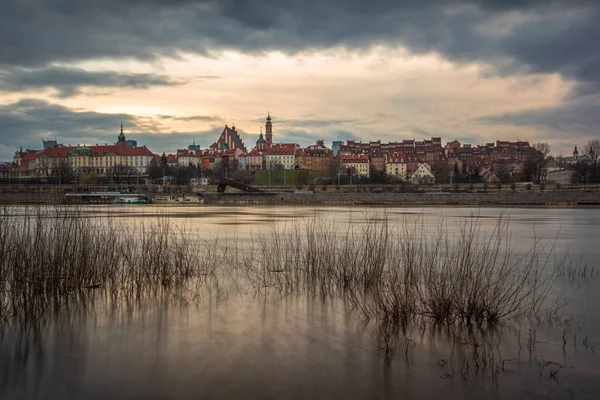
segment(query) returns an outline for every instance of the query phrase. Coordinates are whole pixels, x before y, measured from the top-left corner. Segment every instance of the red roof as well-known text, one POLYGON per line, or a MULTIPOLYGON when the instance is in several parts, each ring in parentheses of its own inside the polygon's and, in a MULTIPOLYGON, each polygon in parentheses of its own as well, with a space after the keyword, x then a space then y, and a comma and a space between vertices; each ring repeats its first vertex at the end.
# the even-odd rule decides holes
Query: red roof
POLYGON ((406 155, 402 152, 398 153, 399 152, 396 152, 389 154, 387 159, 387 163, 406 163, 407 159, 406 155))
POLYGON ((36 152, 32 151, 24 154, 21 159, 22 163, 24 161, 30 161, 35 160, 40 152, 36 152))
POLYGON ((149 149, 144 146, 140 147, 122 146, 112 146, 116 148, 113 152, 115 152, 121 156, 153 156, 153 153, 149 149))
POLYGON ((365 154, 363 155, 353 154, 351 155, 347 155, 341 156, 341 162, 344 163, 369 163, 369 156, 365 154))
POLYGON ((262 154, 259 150, 255 149, 252 150, 248 153, 245 155, 250 156, 262 156, 262 154))
MULTIPOLYGON (((103 156, 108 153, 112 153, 119 156, 145 156, 154 157, 154 155, 149 149, 144 146, 138 147, 133 147, 120 144, 115 145, 93 146, 88 146, 92 151, 92 156, 95 157, 103 156)), ((76 148, 77 147, 72 147, 71 150, 76 148)))
POLYGON ((78 148, 70 146, 66 147, 61 146, 59 147, 50 147, 43 150, 39 156, 45 155, 46 156, 53 158, 67 158, 69 152, 75 148, 78 148))
POLYGON ((226 157, 235 156, 237 150, 241 150, 239 149, 226 149, 228 150, 223 150, 214 152, 214 155, 218 157, 226 157))
POLYGON ((307 148, 301 151, 301 155, 312 157, 323 157, 330 156, 332 155, 332 151, 326 148, 310 147, 307 148))
POLYGON ((277 144, 267 149, 267 155, 293 155, 295 151, 296 147, 296 145, 294 144, 288 143, 285 143, 281 144, 277 144))

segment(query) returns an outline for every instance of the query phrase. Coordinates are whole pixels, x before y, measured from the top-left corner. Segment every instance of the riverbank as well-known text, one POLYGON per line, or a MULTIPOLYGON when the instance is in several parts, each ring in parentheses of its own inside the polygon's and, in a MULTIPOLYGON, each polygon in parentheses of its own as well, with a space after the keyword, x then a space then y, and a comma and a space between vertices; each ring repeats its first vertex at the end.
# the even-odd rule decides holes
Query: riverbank
MULTIPOLYGON (((205 204, 221 205, 232 204, 267 204, 271 205, 284 204, 329 205, 454 205, 477 206, 540 206, 551 205, 574 206, 600 206, 600 192, 519 192, 513 193, 501 192, 473 193, 433 192, 411 193, 344 193, 328 192, 306 193, 280 192, 259 193, 229 192, 224 193, 206 192, 202 196, 205 204)), ((2 192, 0 196, 0 204, 7 205, 32 204, 59 204, 63 202, 64 193, 58 192, 14 192, 10 193, 2 192)))
POLYGON ((498 206, 509 206, 513 205, 524 206, 557 205, 576 206, 581 205, 600 206, 600 193, 561 193, 557 192, 549 193, 426 193, 319 193, 307 194, 285 193, 254 194, 240 193, 205 193, 204 200, 206 204, 292 204, 371 205, 460 205, 477 206, 481 205, 498 206))

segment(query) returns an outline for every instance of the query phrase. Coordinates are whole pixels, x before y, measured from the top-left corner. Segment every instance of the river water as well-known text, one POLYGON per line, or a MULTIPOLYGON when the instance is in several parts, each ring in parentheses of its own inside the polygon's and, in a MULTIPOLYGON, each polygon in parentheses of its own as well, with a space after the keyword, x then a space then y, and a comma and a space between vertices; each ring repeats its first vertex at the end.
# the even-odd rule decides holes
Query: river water
MULTIPOLYGON (((449 327, 425 327, 409 330, 391 358, 384 350, 381 327, 375 321, 366 321, 340 299, 317 296, 234 293, 216 298, 208 297, 184 304, 164 302, 124 303, 117 307, 75 306, 67 313, 56 315, 39 326, 6 321, 0 335, 0 399, 374 399, 419 398, 425 399, 500 398, 598 399, 600 393, 600 315, 600 278, 593 272, 579 278, 557 280, 555 291, 566 301, 560 315, 555 320, 514 322, 489 335, 504 369, 493 373, 473 361, 465 372, 465 359, 473 359, 473 345, 456 346, 456 331, 449 327)), ((484 232, 494 229, 499 218, 508 219, 510 242, 516 252, 526 252, 534 239, 560 253, 568 252, 579 265, 600 266, 600 208, 497 208, 431 207, 418 208, 316 207, 217 207, 96 206, 84 209, 96 217, 113 216, 125 224, 160 216, 208 240, 216 237, 242 245, 252 242, 258 235, 278 227, 292 227, 311 217, 331 222, 332 229, 359 229, 372 214, 383 213, 393 222, 404 224, 416 221, 434 228, 442 222, 452 230, 462 221, 476 218, 484 232)))

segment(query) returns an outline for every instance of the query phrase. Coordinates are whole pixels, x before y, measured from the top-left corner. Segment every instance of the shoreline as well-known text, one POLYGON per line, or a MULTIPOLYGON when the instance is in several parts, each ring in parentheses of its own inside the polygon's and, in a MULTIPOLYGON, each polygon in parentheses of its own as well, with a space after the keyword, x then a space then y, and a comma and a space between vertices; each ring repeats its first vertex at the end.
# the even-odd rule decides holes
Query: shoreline
MULTIPOLYGON (((547 206, 578 207, 600 207, 600 192, 553 192, 509 193, 504 192, 486 193, 438 193, 434 192, 408 193, 321 193, 304 194, 285 192, 256 193, 231 192, 227 193, 206 192, 202 195, 205 205, 265 205, 274 206, 278 205, 337 206, 502 206, 540 207, 547 206)), ((64 193, 56 192, 31 192, 9 193, 0 193, 0 205, 54 205, 63 203, 64 193)), ((174 204, 154 203, 163 206, 198 206, 202 204, 174 204)))

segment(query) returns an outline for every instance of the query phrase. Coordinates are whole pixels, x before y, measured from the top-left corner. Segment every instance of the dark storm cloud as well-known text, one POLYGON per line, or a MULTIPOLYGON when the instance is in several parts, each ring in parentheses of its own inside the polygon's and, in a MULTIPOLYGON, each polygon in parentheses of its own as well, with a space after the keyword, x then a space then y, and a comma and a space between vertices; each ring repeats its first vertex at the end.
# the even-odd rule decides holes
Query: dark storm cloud
POLYGON ((0 70, 0 91, 11 92, 38 91, 50 88, 56 90, 58 97, 70 97, 78 94, 84 87, 109 88, 139 88, 144 89, 153 86, 173 86, 185 83, 180 80, 176 80, 164 75, 108 72, 92 72, 77 68, 49 66, 51 67, 37 68, 10 67, 0 70))
POLYGON ((41 147, 42 140, 56 137, 58 141, 66 145, 81 144, 94 144, 115 143, 120 129, 120 123, 122 120, 127 138, 136 139, 139 145, 146 145, 153 151, 173 151, 179 148, 184 148, 194 140, 198 143, 209 145, 222 130, 221 126, 214 126, 209 130, 189 133, 171 132, 161 129, 159 124, 150 118, 124 114, 111 114, 77 110, 35 99, 24 99, 14 103, 0 106, 0 142, 10 153, 0 154, 0 160, 7 160, 12 156, 12 152, 19 147, 37 149, 41 147))
POLYGON ((600 37, 600 4, 594 0, 508 0, 253 0, 181 0, 177 1, 105 0, 7 0, 0 5, 0 37, 6 38, 0 46, 0 62, 9 65, 43 65, 49 62, 108 57, 133 57, 145 59, 187 51, 202 53, 229 48, 245 51, 279 50, 293 52, 341 45, 351 48, 358 48, 377 43, 405 46, 417 53, 434 51, 458 62, 509 58, 515 67, 526 67, 533 72, 557 72, 585 83, 600 81, 600 55, 595 38, 600 37), (492 27, 499 17, 514 19, 525 16, 525 20, 498 33, 492 27))
MULTIPOLYGON (((54 62, 109 58, 131 58, 151 60, 166 56, 177 57, 182 51, 211 55, 230 48, 251 53, 274 50, 290 53, 341 46, 355 50, 363 50, 374 44, 405 47, 415 54, 434 52, 455 62, 483 62, 495 74, 517 74, 556 73, 576 83, 565 103, 552 109, 488 118, 486 122, 514 120, 523 125, 528 120, 554 127, 557 114, 573 121, 584 115, 600 115, 599 103, 578 101, 583 97, 593 97, 600 92, 600 53, 597 49, 597 39, 600 35, 600 2, 595 0, 267 0, 5 0, 0 3, 0 69, 14 67, 45 67, 54 62)), ((67 96, 73 90, 66 86, 60 92, 67 96)))
POLYGON ((125 126, 133 126, 136 122, 135 117, 127 114, 106 114, 95 112, 73 110, 63 106, 52 104, 42 100, 32 99, 24 99, 14 103, 0 106, 0 142, 9 145, 17 146, 24 141, 29 145, 41 141, 42 137, 58 135, 66 141, 84 136, 93 136, 104 135, 112 130, 118 134, 121 119, 125 126))
POLYGON ((498 115, 488 116, 477 119, 476 121, 488 124, 527 126, 545 129, 544 135, 548 137, 559 138, 567 136, 577 136, 600 135, 600 94, 595 96, 569 101, 556 107, 548 107, 498 115))

